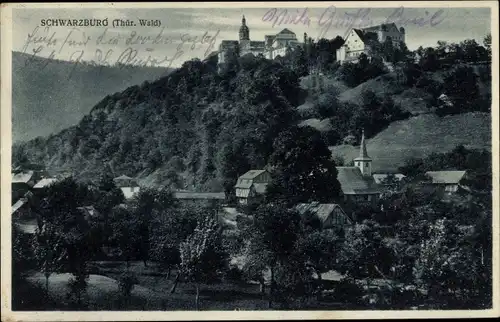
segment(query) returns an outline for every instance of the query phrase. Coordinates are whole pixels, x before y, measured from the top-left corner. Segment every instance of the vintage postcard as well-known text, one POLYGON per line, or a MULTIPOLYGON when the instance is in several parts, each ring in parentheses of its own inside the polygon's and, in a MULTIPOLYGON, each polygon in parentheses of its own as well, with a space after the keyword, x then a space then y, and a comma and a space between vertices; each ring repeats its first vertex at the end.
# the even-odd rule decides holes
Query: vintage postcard
POLYGON ((473 317, 499 316, 499 234, 498 3, 494 1, 350 2, 234 2, 63 4, 4 4, 1 8, 1 134, 2 321, 295 319, 473 317))

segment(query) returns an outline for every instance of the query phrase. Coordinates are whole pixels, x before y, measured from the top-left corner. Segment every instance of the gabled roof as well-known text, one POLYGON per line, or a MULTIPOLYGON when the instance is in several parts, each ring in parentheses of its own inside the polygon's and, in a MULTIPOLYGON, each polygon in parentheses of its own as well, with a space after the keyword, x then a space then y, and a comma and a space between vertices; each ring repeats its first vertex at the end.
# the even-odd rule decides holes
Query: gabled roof
POLYGON ((352 30, 356 33, 363 43, 367 44, 368 43, 372 41, 376 41, 378 38, 377 34, 375 32, 367 31, 363 31, 362 29, 358 29, 354 28, 352 30))
POLYGON ((239 179, 236 185, 235 184, 235 188, 240 189, 250 189, 251 185, 252 187, 252 181, 246 182, 243 180, 239 179))
POLYGON ((12 179, 12 183, 26 183, 30 181, 34 174, 34 171, 30 170, 26 172, 22 172, 14 174, 13 173, 12 179))
POLYGON ((358 194, 374 194, 381 193, 379 189, 372 176, 363 176, 359 168, 357 167, 337 167, 338 174, 337 178, 341 185, 342 192, 347 195, 358 194))
POLYGON ((120 188, 127 187, 138 187, 138 185, 135 179, 127 176, 125 175, 121 175, 121 176, 114 178, 113 181, 115 182, 116 186, 120 188))
POLYGON ((332 213, 338 213, 344 216, 347 216, 343 210, 339 205, 334 203, 328 204, 322 204, 318 202, 314 202, 310 203, 300 203, 295 206, 296 211, 298 211, 301 215, 309 211, 317 215, 322 222, 325 222, 332 213))
POLYGON ((58 181, 57 180, 56 178, 43 178, 45 179, 41 179, 38 183, 35 184, 33 188, 37 189, 39 188, 43 188, 48 186, 58 181))
POLYGON ((437 184, 457 184, 462 180, 466 173, 467 172, 463 170, 461 171, 430 171, 426 172, 426 176, 430 177, 432 179, 432 183, 437 184))
POLYGON ((276 35, 285 34, 295 35, 295 33, 290 30, 286 28, 285 28, 276 35))
POLYGON ((239 177, 239 179, 253 179, 265 172, 267 171, 265 170, 249 170, 244 174, 239 177))
POLYGON ((121 175, 121 176, 115 178, 112 180, 129 180, 134 179, 130 177, 125 175, 121 175))

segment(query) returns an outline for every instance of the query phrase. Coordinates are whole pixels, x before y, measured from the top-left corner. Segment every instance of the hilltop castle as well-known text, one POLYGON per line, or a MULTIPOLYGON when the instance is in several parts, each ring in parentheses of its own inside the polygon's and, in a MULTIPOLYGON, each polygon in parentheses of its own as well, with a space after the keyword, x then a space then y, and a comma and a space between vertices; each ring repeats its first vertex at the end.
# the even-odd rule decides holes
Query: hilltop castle
POLYGON ((275 35, 265 35, 264 41, 254 41, 250 40, 250 30, 246 23, 245 15, 243 16, 239 32, 239 40, 223 40, 219 46, 218 55, 218 59, 219 63, 224 63, 226 59, 226 55, 229 50, 235 50, 241 56, 251 53, 256 56, 261 55, 268 59, 273 59, 279 56, 284 56, 288 50, 293 50, 302 44, 298 41, 295 33, 286 28, 275 35))

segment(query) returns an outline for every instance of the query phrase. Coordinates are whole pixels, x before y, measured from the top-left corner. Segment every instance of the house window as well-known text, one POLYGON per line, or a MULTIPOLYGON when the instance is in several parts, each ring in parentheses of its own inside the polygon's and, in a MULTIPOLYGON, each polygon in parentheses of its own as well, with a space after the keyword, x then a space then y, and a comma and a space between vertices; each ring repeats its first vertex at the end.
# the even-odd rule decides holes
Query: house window
POLYGON ((365 162, 365 167, 368 167, 368 162, 365 162))
POLYGON ((370 195, 368 195, 367 198, 368 201, 371 201, 372 200, 372 196, 370 195))

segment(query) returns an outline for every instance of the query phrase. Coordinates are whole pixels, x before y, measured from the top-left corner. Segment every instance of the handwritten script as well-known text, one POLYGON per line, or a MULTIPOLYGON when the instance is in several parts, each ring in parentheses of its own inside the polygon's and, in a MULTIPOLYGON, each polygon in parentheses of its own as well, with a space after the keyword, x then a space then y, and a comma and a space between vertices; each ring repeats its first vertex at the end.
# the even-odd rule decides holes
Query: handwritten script
MULTIPOLYGON (((27 36, 22 49, 23 53, 29 54, 31 58, 27 60, 25 64, 37 64, 36 57, 43 57, 68 61, 74 65, 69 78, 78 64, 96 65, 102 67, 116 66, 120 68, 143 67, 172 67, 173 63, 183 57, 188 51, 204 51, 203 58, 207 57, 214 49, 220 30, 211 33, 207 31, 199 35, 184 33, 174 36, 165 34, 165 28, 160 29, 155 35, 146 35, 134 30, 129 31, 125 34, 112 33, 108 28, 104 29, 97 34, 90 34, 88 29, 74 27, 63 31, 49 27, 41 28, 37 26, 27 36), (164 52, 169 52, 168 56, 164 52)), ((38 68, 45 68, 50 60, 45 60, 38 68)))
POLYGON ((386 17, 378 21, 374 20, 372 9, 368 8, 364 8, 348 10, 341 14, 334 5, 323 10, 319 16, 315 16, 309 8, 292 9, 284 8, 279 9, 275 8, 270 9, 262 16, 262 21, 270 23, 272 27, 286 25, 303 25, 309 27, 317 26, 319 29, 318 39, 323 38, 329 38, 328 34, 334 28, 345 28, 346 32, 345 37, 349 32, 351 28, 364 28, 378 24, 383 24, 394 23, 399 27, 405 27, 409 25, 414 25, 420 27, 428 26, 434 27, 442 23, 445 18, 443 9, 438 9, 433 12, 427 11, 422 16, 409 15, 407 10, 403 7, 396 8, 386 17))

